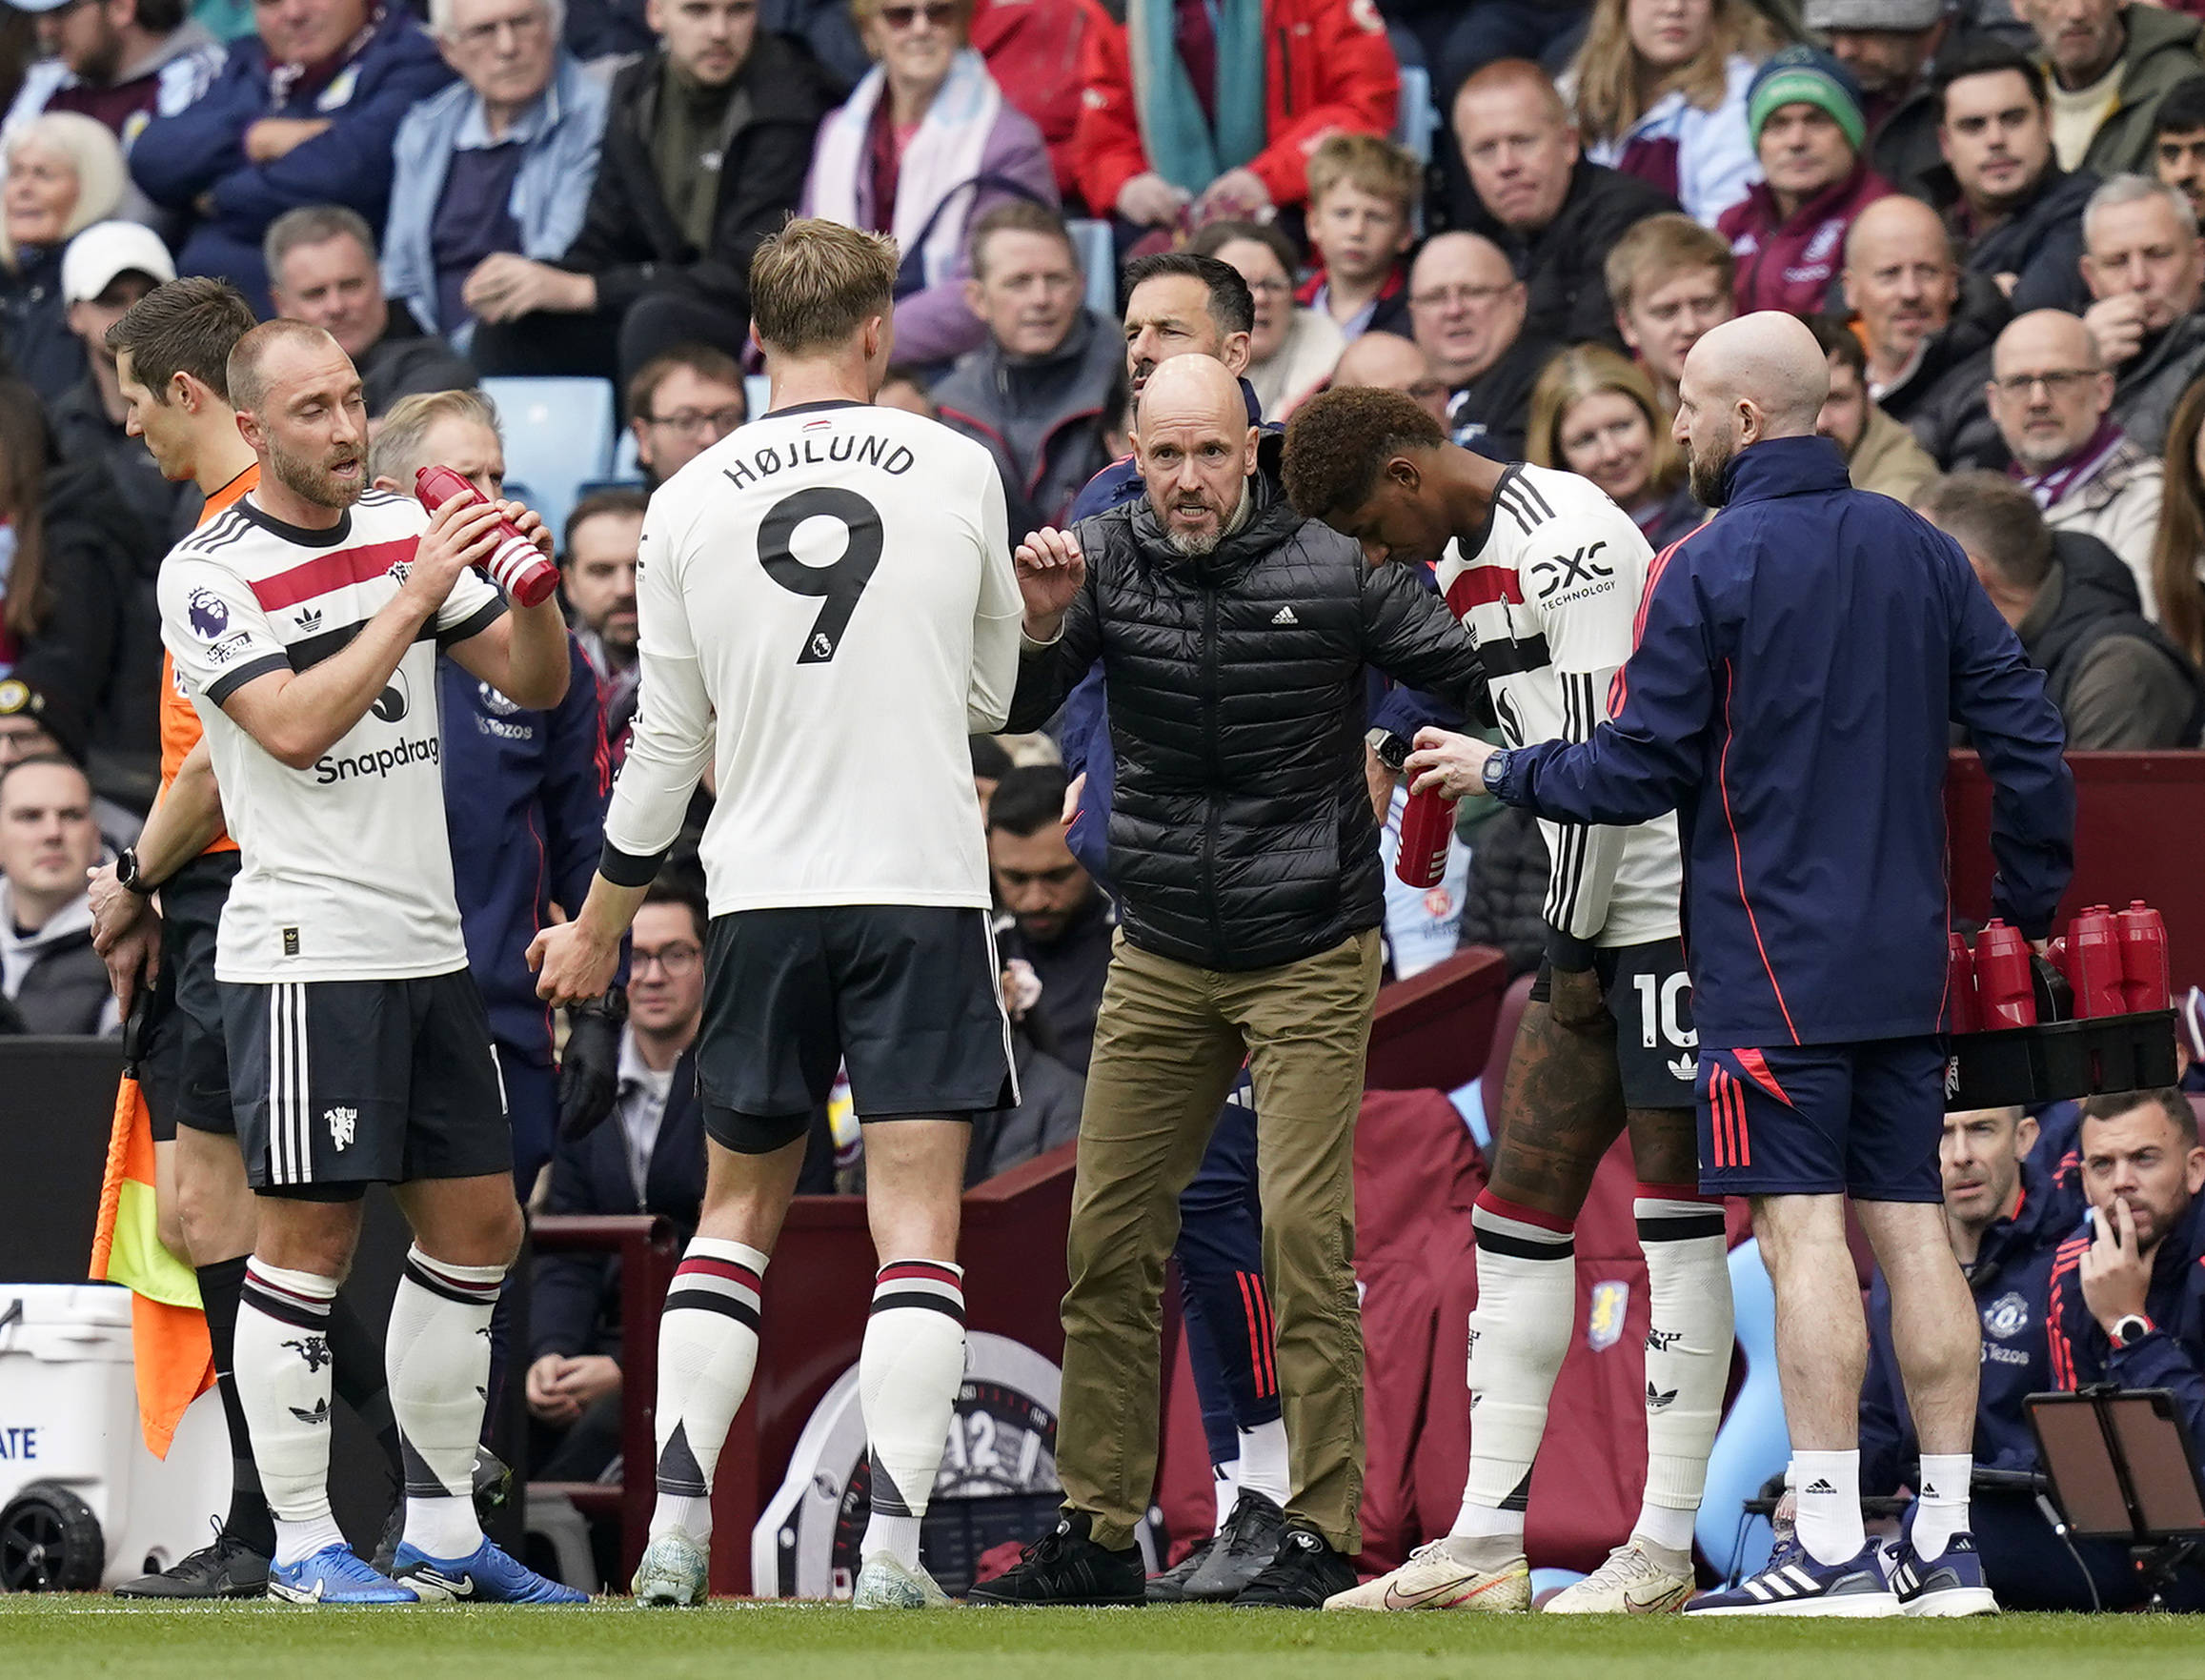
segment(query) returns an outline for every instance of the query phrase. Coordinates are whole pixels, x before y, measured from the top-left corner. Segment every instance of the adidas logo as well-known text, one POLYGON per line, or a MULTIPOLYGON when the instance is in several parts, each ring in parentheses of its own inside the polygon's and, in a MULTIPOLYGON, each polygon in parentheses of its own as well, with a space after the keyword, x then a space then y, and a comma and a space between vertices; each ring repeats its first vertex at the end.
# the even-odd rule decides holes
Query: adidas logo
POLYGON ((1674 1078, 1680 1082, 1691 1082, 1696 1074, 1696 1058, 1689 1055, 1669 1061, 1667 1064, 1669 1070, 1674 1078))
POLYGON ((1826 1479, 1818 1478, 1801 1491, 1806 1494, 1833 1495, 1837 1490, 1826 1479))
POLYGON ((1647 1386, 1646 1400, 1648 1410, 1661 1410, 1672 1404, 1677 1397, 1678 1390, 1659 1391, 1650 1382, 1647 1386))
POLYGON ((1270 619, 1271 624, 1285 626, 1298 624, 1299 620, 1291 606, 1283 606, 1270 619))
POLYGON ((323 615, 319 609, 311 609, 294 616, 294 621, 301 630, 310 634, 318 631, 322 622, 323 615))
POLYGON ((327 1399, 319 1399, 312 1409, 293 1407, 289 1408, 293 1416, 303 1423, 311 1425, 324 1425, 330 1421, 330 1405, 327 1399))

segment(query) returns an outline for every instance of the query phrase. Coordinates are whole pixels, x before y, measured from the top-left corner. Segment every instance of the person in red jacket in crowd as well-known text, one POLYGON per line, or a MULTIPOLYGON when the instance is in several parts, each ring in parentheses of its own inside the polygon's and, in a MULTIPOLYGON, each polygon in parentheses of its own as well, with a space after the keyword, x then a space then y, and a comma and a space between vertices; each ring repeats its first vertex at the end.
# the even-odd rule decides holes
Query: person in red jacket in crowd
POLYGON ((1866 129, 1859 85, 1848 69, 1820 50, 1796 45, 1774 53, 1756 74, 1748 91, 1748 120, 1765 177, 1718 219, 1717 233, 1730 242, 1735 264, 1736 308, 1741 314, 1769 309, 1797 315, 1838 307, 1833 293, 1848 230, 1862 209, 1894 190, 1870 169, 1863 155, 1866 129))
POLYGON ((1087 27, 1086 0, 979 0, 968 28, 969 44, 981 52, 1007 102, 1035 123, 1043 136, 1061 195, 1068 202, 1078 195, 1080 183, 1075 136, 1082 103, 1081 62, 1087 27))
POLYGON ((1386 135, 1394 128, 1398 91, 1397 67, 1375 0, 1219 0, 1215 7, 1187 0, 1083 0, 1088 24, 1079 75, 1084 93, 1075 137, 1079 189, 1091 210, 1143 227, 1173 227, 1191 207, 1192 220, 1261 219, 1267 211, 1304 201, 1308 154, 1328 133, 1344 131, 1386 135))

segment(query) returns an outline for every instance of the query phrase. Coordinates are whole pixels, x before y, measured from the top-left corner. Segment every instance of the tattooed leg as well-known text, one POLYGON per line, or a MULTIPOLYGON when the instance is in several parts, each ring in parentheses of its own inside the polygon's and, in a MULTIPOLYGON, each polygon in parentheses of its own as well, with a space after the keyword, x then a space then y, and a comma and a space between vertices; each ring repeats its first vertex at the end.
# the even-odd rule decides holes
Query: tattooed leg
POLYGON ((1471 1216, 1478 1253, 1479 1300, 1469 1321, 1468 1385, 1476 1420, 1463 1501, 1446 1543, 1448 1553, 1465 1568, 1508 1575, 1523 1569, 1523 1533, 1532 1463, 1546 1426, 1549 1394, 1568 1349, 1575 1320, 1574 1223, 1593 1172, 1626 1123, 1612 1021, 1602 1006, 1593 976, 1558 976, 1555 1001, 1528 1004, 1510 1054, 1489 1183, 1471 1216))

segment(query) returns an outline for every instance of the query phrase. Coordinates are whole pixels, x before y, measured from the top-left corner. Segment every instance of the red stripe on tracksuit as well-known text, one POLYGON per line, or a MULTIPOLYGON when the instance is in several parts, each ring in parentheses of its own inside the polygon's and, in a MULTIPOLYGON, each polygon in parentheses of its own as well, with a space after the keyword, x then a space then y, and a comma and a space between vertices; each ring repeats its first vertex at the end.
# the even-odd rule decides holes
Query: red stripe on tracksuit
POLYGON ((1241 1270, 1234 1274, 1242 1296, 1249 1339, 1252 1374, 1257 1399, 1270 1398, 1278 1393, 1274 1343, 1275 1331, 1270 1316, 1267 1296, 1260 1276, 1241 1270))

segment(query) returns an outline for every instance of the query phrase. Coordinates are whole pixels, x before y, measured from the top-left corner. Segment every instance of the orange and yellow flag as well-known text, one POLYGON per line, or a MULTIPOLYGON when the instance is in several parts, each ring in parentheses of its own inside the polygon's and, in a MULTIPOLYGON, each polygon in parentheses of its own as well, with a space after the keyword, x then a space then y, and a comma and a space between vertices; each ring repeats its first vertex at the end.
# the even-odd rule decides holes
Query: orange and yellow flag
POLYGON ((214 1382, 210 1338, 193 1270, 162 1244, 158 1235, 155 1198, 155 1157, 149 1112, 137 1082, 126 1074, 119 1083, 89 1277, 126 1285, 132 1290, 133 1358, 142 1432, 148 1447, 157 1458, 165 1458, 186 1408, 214 1382))

